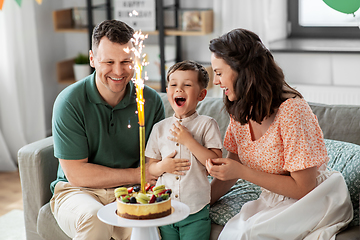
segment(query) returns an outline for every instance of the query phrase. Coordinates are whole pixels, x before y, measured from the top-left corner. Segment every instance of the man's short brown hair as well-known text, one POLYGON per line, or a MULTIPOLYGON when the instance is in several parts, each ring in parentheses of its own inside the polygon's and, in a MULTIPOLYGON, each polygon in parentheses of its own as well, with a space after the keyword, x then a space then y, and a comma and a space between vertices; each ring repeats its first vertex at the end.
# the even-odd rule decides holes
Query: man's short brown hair
POLYGON ((99 44, 101 39, 105 36, 106 37, 112 42, 121 44, 125 44, 128 43, 133 36, 134 32, 134 30, 124 22, 116 20, 105 20, 99 24, 93 29, 92 40, 92 48, 93 52, 95 52, 99 44))

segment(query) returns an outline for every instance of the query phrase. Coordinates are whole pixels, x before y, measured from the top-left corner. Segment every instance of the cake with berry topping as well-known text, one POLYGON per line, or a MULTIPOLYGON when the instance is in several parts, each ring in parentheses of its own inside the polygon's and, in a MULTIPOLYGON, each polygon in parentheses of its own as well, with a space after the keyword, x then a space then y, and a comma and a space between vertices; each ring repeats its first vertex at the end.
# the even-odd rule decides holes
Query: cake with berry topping
POLYGON ((146 193, 140 193, 140 187, 137 186, 128 188, 122 187, 115 189, 115 194, 117 201, 117 215, 124 218, 133 219, 154 219, 163 217, 167 216, 171 214, 171 189, 166 189, 164 185, 161 185, 156 187, 152 187, 148 184, 145 189, 146 193))

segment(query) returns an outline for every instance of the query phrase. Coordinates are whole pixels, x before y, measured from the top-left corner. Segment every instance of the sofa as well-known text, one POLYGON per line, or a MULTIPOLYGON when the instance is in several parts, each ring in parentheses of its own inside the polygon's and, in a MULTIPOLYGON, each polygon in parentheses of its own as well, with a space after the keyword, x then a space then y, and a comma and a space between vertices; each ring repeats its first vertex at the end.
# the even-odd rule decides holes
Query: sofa
MULTIPOLYGON (((360 169, 360 106, 344 106, 309 103, 314 113, 316 114, 324 134, 325 142, 330 159, 329 166, 342 173, 348 186, 354 210, 354 218, 348 227, 342 231, 336 236, 336 240, 351 240, 360 239, 359 218, 360 169)), ((53 144, 52 137, 48 137, 29 144, 21 148, 18 153, 18 159, 23 198, 26 234, 27 240, 38 240, 42 239, 61 240, 69 239, 58 226, 50 210, 49 201, 52 195, 50 191, 50 184, 56 177, 58 161, 53 155, 53 144)), ((260 188, 252 183, 239 179, 229 192, 211 206, 210 215, 212 222, 211 239, 216 239, 226 222, 233 216, 238 213, 244 203, 257 198, 260 193, 260 188)), ((229 117, 224 108, 222 99, 208 97, 199 103, 197 110, 201 114, 211 116, 217 120, 223 138, 229 121, 229 117)), ((173 112, 167 100, 166 94, 160 93, 165 106, 166 117, 171 116, 173 112)))

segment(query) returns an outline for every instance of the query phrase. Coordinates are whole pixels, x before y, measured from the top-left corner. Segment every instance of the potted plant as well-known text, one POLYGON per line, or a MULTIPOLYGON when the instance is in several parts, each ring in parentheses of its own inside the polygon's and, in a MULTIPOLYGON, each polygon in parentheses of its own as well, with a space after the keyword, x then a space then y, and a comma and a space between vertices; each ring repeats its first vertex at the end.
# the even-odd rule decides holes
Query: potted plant
POLYGON ((89 58, 90 57, 84 54, 80 53, 79 53, 75 59, 74 60, 74 64, 73 69, 74 67, 74 72, 75 80, 77 81, 82 79, 87 76, 91 73, 91 69, 89 63, 90 63, 89 58))

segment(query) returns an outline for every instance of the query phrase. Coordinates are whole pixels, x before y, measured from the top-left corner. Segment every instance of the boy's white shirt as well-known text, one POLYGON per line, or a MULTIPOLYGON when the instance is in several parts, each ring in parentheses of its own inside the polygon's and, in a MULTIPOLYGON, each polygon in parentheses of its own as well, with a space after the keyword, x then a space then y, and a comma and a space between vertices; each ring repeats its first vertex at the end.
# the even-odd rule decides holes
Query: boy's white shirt
POLYGON ((184 126, 191 132, 195 140, 199 142, 203 147, 209 148, 222 149, 222 141, 219 127, 215 119, 204 115, 200 115, 196 112, 189 117, 182 119, 178 119, 174 115, 159 122, 153 126, 146 148, 145 155, 150 158, 161 160, 170 154, 175 150, 177 151, 175 158, 189 159, 191 165, 189 170, 185 172, 185 175, 177 175, 169 173, 166 173, 159 177, 156 185, 160 185, 164 184, 167 188, 171 188, 172 192, 171 196, 172 200, 180 201, 186 204, 190 207, 190 214, 198 212, 205 206, 210 203, 210 185, 207 177, 208 175, 206 169, 185 146, 172 141, 167 138, 168 136, 172 136, 169 130, 176 121, 180 122, 184 126))

